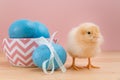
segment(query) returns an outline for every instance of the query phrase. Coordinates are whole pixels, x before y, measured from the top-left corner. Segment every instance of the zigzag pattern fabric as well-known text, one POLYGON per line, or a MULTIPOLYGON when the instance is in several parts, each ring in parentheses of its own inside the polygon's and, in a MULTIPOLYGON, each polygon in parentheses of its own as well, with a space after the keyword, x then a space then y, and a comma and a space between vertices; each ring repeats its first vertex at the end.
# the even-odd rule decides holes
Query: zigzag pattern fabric
POLYGON ((39 44, 38 44, 36 39, 11 39, 7 38, 3 40, 3 46, 2 44, 3 50, 6 54, 6 56, 8 60, 10 63, 11 64, 14 66, 28 67, 32 67, 35 66, 32 60, 32 54, 35 48, 38 47, 39 44))

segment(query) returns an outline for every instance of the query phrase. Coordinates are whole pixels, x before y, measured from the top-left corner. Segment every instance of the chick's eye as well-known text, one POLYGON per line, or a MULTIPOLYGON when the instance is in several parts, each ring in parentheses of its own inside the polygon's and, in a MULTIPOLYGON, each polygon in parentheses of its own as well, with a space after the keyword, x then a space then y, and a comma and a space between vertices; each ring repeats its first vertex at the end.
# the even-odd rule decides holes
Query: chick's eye
POLYGON ((91 32, 87 32, 87 34, 91 34, 91 32))

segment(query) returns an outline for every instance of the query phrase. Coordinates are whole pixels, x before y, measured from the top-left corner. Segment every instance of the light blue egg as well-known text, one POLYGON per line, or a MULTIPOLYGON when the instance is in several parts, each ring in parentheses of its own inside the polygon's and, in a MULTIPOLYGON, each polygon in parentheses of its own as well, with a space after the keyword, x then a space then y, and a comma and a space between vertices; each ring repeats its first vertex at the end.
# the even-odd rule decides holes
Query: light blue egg
MULTIPOLYGON (((46 45, 42 45, 40 46, 36 49, 35 50, 33 53, 32 57, 34 64, 40 68, 42 68, 42 65, 44 61, 50 58, 50 54, 51 54, 49 49, 46 45)), ((63 64, 66 62, 66 56, 67 58, 66 52, 62 46, 58 44, 52 43, 54 44, 52 44, 58 55, 63 64)), ((55 59, 54 60, 55 70, 59 68, 59 67, 55 59)), ((48 64, 47 62, 47 66, 48 68, 48 64)))
POLYGON ((9 28, 9 32, 7 33, 9 33, 9 37, 12 38, 37 38, 42 36, 46 38, 49 38, 50 36, 48 29, 45 25, 39 22, 33 22, 29 20, 25 19, 19 19, 21 20, 17 20, 11 24, 9 28))
POLYGON ((50 36, 48 29, 45 25, 39 22, 33 22, 35 30, 35 35, 33 35, 34 38, 41 37, 42 36, 46 38, 49 38, 50 36))

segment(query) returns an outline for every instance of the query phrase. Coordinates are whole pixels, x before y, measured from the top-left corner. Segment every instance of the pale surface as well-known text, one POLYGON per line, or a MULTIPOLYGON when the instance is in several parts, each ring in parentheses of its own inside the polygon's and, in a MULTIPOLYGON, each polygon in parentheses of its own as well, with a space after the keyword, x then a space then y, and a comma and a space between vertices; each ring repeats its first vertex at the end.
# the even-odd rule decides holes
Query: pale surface
MULTIPOLYGON (((62 73, 60 70, 55 72, 54 74, 50 75, 45 75, 40 69, 36 68, 27 68, 13 67, 8 64, 4 56, 4 54, 0 54, 0 80, 120 80, 120 52, 105 52, 103 53, 92 60, 93 64, 98 65, 102 68, 98 69, 90 69, 92 70, 84 69, 83 69, 79 71, 69 70, 68 69, 66 73, 62 73)), ((85 60, 87 59, 83 59, 81 60, 77 60, 76 63, 80 66, 81 66, 85 65, 87 61, 85 60)), ((69 66, 71 63, 71 59, 69 56, 68 59, 66 63, 66 66, 69 66)))

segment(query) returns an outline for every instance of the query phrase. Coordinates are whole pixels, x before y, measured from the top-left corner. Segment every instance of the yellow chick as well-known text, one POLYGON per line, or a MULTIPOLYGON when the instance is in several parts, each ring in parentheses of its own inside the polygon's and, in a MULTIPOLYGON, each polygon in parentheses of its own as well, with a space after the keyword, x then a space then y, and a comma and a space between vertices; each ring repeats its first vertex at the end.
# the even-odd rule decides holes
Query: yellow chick
POLYGON ((97 56, 95 55, 101 52, 100 45, 102 44, 103 40, 103 36, 101 34, 98 26, 92 23, 84 23, 82 24, 77 27, 73 28, 70 32, 68 36, 67 50, 71 57, 72 57, 73 61, 71 67, 72 68, 76 70, 79 70, 80 68, 81 67, 77 67, 75 64, 75 59, 78 58, 88 58, 88 65, 86 66, 85 67, 89 69, 92 68, 98 68, 100 67, 93 66, 91 63, 91 58, 95 56, 97 56))

